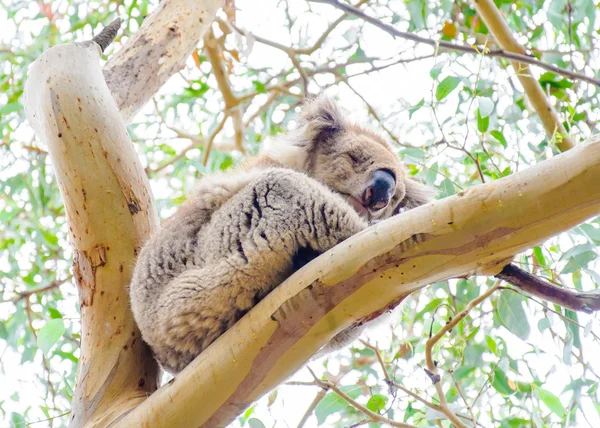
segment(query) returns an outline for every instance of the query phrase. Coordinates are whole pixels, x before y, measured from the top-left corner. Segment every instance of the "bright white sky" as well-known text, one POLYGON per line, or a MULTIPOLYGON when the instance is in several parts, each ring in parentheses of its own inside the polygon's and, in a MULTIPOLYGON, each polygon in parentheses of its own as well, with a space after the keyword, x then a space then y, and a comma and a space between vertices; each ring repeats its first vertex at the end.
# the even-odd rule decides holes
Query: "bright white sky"
MULTIPOLYGON (((432 81, 429 75, 434 59, 403 66, 392 67, 375 75, 360 77, 352 80, 352 84, 383 117, 397 113, 399 136, 417 146, 435 140, 434 136, 424 128, 411 129, 405 109, 421 100, 432 88, 432 81)), ((547 351, 547 354, 538 354, 519 339, 504 330, 502 334, 515 358, 531 351, 528 357, 541 375, 551 371, 547 388, 557 395, 576 373, 572 367, 563 364, 560 358, 549 358, 548 355, 556 354, 556 343, 547 335, 542 336, 535 327, 537 321, 531 313, 531 341, 540 344, 539 350, 547 351)), ((4 350, 4 346, 0 341, 0 353, 5 370, 0 381, 0 401, 5 400, 16 391, 20 392, 21 402, 12 409, 4 410, 22 412, 29 406, 36 407, 40 401, 33 373, 41 371, 40 353, 35 362, 20 365, 20 355, 4 350)), ((285 427, 295 427, 316 393, 316 387, 282 386, 274 403, 268 408, 266 396, 257 407, 255 414, 268 426, 285 427)), ((286 44, 294 43, 280 23, 284 20, 283 12, 276 8, 277 0, 263 0, 259 8, 252 0, 236 0, 239 9, 238 26, 260 36, 286 44)), ((387 57, 390 52, 400 52, 408 47, 404 42, 395 40, 378 29, 366 25, 363 30, 364 49, 369 56, 387 57)), ((250 65, 281 64, 288 58, 280 51, 255 43, 248 59, 250 65)), ((342 84, 328 92, 340 98, 353 117, 365 122, 366 110, 361 100, 342 84)), ((320 23, 302 14, 297 22, 317 37, 340 13, 326 6, 315 5, 323 14, 320 23)), ((29 42, 8 23, 5 10, 0 9, 0 44, 10 44, 13 39, 29 42)), ((420 367, 408 366, 399 368, 408 375, 405 386, 410 388, 430 384, 420 367)), ((68 300, 61 304, 60 310, 75 323, 79 323, 75 307, 77 300, 74 287, 68 300)), ((600 418, 589 400, 584 400, 584 411, 591 427, 600 427, 600 418)), ((369 340, 384 342, 391 339, 390 328, 384 325, 368 334, 369 340)), ((600 347, 589 338, 582 337, 587 355, 600 355, 600 347)), ((153 183, 153 190, 158 198, 167 193, 168 180, 158 180, 153 183)), ((162 90, 166 92, 175 92, 183 83, 176 76, 162 90)), ((341 351, 338 358, 330 362, 330 371, 335 372, 335 366, 349 357, 348 351, 341 351)), ((19 13, 34 17, 38 12, 37 2, 30 2, 28 8, 19 13)), ((456 104, 450 104, 437 110, 442 118, 454 111, 456 104)), ((518 145, 527 153, 527 143, 536 140, 535 134, 520 140, 518 145)), ((293 379, 311 381, 308 371, 304 368, 293 379)), ((413 117, 414 121, 427 120, 428 112, 420 111, 413 117)), ((460 61, 465 68, 479 66, 474 60, 466 59, 460 61)), ((29 420, 44 419, 44 414, 35 411, 30 413, 29 420)), ((596 371, 600 373, 600 360, 588 358, 596 371)), ((317 373, 322 372, 322 362, 309 363, 317 373)), ((24 142, 31 134, 31 130, 24 126, 22 138, 24 142)), ((320 84, 332 83, 330 77, 323 76, 318 79, 320 84)), ((0 304, 0 318, 6 317, 8 308, 0 304)), ((294 7, 305 9, 305 2, 288 2, 294 7)), ((579 323, 586 325, 590 317, 581 314, 579 323)), ((491 65, 481 73, 496 73, 495 66, 491 65)), ((316 419, 312 416, 306 427, 316 427, 316 419)), ((336 31, 332 36, 342 40, 343 31, 336 31)), ((499 110, 510 108, 506 101, 498 105, 499 110)), ((187 142, 172 143, 176 149, 182 148, 187 142)), ((350 385, 355 379, 348 375, 343 381, 350 385)), ((356 66, 348 72, 360 71, 362 66, 356 66)), ((429 48, 424 48, 419 54, 429 54, 429 48)), ((326 426, 335 426, 335 420, 331 419, 326 426)), ((91 29, 86 28, 87 36, 91 38, 91 29)), ((152 113, 152 106, 147 106, 146 111, 152 113)), ((574 244, 561 242, 568 248, 574 244)), ((0 172, 4 176, 12 171, 0 172)), ((600 325, 596 319, 595 330, 600 325)), ((14 170, 23 166, 13 165, 14 170)), ((36 427, 46 425, 40 422, 36 427)))

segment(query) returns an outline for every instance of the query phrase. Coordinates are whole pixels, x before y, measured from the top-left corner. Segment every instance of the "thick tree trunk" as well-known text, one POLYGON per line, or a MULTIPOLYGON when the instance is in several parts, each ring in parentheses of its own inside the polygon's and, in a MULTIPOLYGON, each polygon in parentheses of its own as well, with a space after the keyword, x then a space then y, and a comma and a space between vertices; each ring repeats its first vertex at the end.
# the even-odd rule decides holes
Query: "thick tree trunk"
POLYGON ((131 313, 127 291, 135 255, 150 232, 158 227, 158 217, 145 173, 114 102, 106 85, 99 65, 100 49, 94 42, 56 46, 40 56, 32 66, 25 90, 24 101, 27 117, 38 135, 46 141, 64 201, 74 254, 74 272, 79 288, 82 329, 82 336, 77 385, 70 418, 73 426, 94 425, 103 427, 142 401, 157 388, 159 370, 142 340, 131 313))
POLYGON ((127 289, 137 252, 151 231, 158 227, 158 217, 146 175, 124 125, 133 115, 183 63, 212 21, 221 1, 217 0, 194 1, 166 0, 147 18, 139 31, 108 63, 103 76, 100 66, 100 48, 95 42, 75 43, 54 47, 40 56, 30 67, 23 101, 28 119, 39 138, 47 143, 64 201, 74 254, 74 272, 79 288, 82 329, 82 337, 77 382, 70 418, 72 426, 92 426, 105 427, 117 420, 141 402, 157 388, 160 372, 148 349, 143 343, 130 309, 127 289), (105 80, 105 75, 110 82, 110 89, 105 80))
POLYGON ((470 188, 452 197, 432 203, 382 222, 349 239, 318 258, 284 282, 206 350, 170 383, 161 388, 122 420, 126 426, 222 426, 230 422, 249 405, 294 373, 331 337, 358 320, 365 320, 397 304, 410 293, 430 283, 480 272, 491 275, 497 274, 512 256, 580 223, 600 211, 600 138, 512 176, 470 188))

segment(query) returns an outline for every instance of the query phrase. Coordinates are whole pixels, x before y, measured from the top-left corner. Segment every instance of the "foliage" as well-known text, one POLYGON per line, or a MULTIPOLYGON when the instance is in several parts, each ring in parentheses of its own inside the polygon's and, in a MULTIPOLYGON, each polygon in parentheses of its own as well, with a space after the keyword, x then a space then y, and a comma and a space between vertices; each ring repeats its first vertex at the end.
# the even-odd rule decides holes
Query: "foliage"
MULTIPOLYGON (((236 1, 238 12, 226 8, 215 28, 228 81, 243 111, 243 148, 247 155, 256 153, 264 141, 288 127, 305 88, 311 94, 325 89, 363 121, 369 121, 384 133, 408 165, 411 173, 437 188, 439 199, 483 181, 496 180, 555 155, 558 135, 548 136, 524 96, 509 61, 424 48, 402 40, 395 40, 359 19, 342 19, 323 41, 318 38, 341 13, 327 6, 301 2, 265 1, 258 12, 250 1, 236 1), (240 35, 227 21, 248 32, 240 35)), ((127 17, 121 36, 105 55, 110 56, 158 3, 139 0, 84 2, 77 0, 44 3, 7 0, 0 10, 0 349, 3 386, 0 396, 0 417, 11 427, 46 419, 44 425, 65 426, 74 386, 80 336, 77 293, 70 272, 71 258, 64 208, 44 143, 34 140, 20 103, 27 66, 49 46, 88 38, 115 15, 127 17)), ((599 353, 598 318, 575 313, 504 288, 476 308, 434 348, 448 403, 455 412, 488 427, 600 426, 599 367, 593 356, 599 353)), ((188 195, 200 175, 232 167, 245 158, 234 136, 234 121, 224 117, 223 97, 201 46, 128 128, 148 171, 161 215, 166 217, 188 195), (205 164, 203 143, 215 141, 205 164)), ((389 324, 366 336, 372 343, 377 339, 391 379, 430 401, 436 390, 423 369, 426 339, 493 284, 491 280, 474 277, 435 284, 408 299, 389 324)), ((541 61, 593 76, 598 68, 598 4, 585 0, 526 0, 518 2, 496 1, 512 32, 541 61)), ((434 425, 441 415, 387 382, 374 351, 359 345, 311 366, 340 385, 342 391, 368 409, 389 418, 422 426, 434 425)), ((471 2, 412 0, 401 2, 382 0, 368 2, 367 13, 400 29, 427 37, 496 47, 471 2)), ((562 286, 583 290, 598 289, 597 257, 600 240, 600 219, 595 219, 518 257, 519 265, 562 286)), ((580 141, 595 133, 599 100, 597 87, 533 68, 535 74, 574 140, 580 141)), ((238 423, 250 427, 273 426, 300 419, 316 388, 286 384, 248 410, 238 423), (306 407, 291 415, 295 395, 303 395, 306 407)), ((347 426, 368 420, 365 414, 330 390, 316 406, 310 423, 347 426)), ((305 370, 296 377, 311 382, 305 370)))

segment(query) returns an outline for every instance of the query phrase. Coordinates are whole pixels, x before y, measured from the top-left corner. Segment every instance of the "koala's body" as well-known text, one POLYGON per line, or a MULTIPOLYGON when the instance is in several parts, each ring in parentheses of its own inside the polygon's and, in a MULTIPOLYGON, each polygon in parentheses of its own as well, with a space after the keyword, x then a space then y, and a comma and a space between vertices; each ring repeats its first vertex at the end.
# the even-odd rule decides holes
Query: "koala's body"
MULTIPOLYGON (((408 209, 429 201, 429 189, 407 177, 400 161, 382 137, 372 131, 347 122, 333 102, 325 97, 318 97, 305 105, 298 119, 297 129, 268 146, 261 155, 236 170, 203 178, 196 194, 182 205, 144 245, 135 268, 130 290, 132 310, 143 337, 164 369, 172 373, 180 371, 280 283, 307 262, 365 228, 370 221, 387 218, 399 212, 400 207, 408 209)), ((326 348, 335 349, 356 338, 362 329, 359 325, 337 335, 326 348)))

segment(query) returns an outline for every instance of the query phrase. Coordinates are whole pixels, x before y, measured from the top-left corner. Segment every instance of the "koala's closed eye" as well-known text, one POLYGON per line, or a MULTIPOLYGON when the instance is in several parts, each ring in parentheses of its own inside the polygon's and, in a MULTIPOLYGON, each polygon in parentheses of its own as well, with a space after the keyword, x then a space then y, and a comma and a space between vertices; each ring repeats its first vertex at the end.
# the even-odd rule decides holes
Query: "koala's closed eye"
POLYGON ((354 164, 358 164, 362 163, 361 157, 354 153, 350 152, 346 153, 346 154, 354 164))

